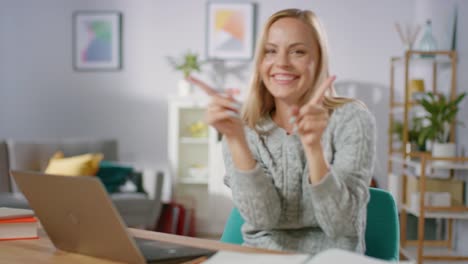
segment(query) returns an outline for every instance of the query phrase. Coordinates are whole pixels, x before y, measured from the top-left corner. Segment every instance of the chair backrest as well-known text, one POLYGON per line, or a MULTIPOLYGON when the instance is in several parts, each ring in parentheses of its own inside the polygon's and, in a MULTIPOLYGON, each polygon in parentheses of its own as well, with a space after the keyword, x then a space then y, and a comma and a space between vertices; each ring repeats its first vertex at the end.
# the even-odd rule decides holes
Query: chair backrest
POLYGON ((241 244, 243 243, 243 239, 241 231, 241 228, 244 222, 244 220, 236 207, 233 207, 233 208, 228 218, 220 241, 233 244, 241 244))
MULTIPOLYGON (((383 190, 374 188, 370 188, 370 200, 367 207, 367 223, 365 236, 366 246, 365 255, 385 260, 394 261, 399 260, 399 231, 398 212, 393 197, 387 192, 383 190)), ((222 242, 237 244, 243 244, 243 239, 241 229, 244 221, 237 208, 233 208, 225 226, 221 239, 222 242)))
POLYGON ((399 260, 399 228, 398 211, 394 200, 391 194, 381 189, 370 188, 370 200, 367 207, 367 221, 365 237, 366 245, 366 255, 385 260, 394 261, 399 260))

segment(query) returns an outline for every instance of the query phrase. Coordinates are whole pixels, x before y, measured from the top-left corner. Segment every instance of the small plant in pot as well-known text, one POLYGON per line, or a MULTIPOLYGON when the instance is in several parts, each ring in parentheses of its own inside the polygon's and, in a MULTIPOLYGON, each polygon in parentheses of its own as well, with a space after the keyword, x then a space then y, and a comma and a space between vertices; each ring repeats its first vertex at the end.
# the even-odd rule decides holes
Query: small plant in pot
POLYGON ((412 123, 411 127, 408 132, 408 138, 409 142, 415 146, 415 150, 418 151, 426 151, 426 147, 425 142, 427 138, 426 139, 424 135, 421 135, 421 134, 423 127, 423 122, 422 118, 414 117, 412 119, 412 123), (421 143, 420 140, 420 136, 423 140, 421 143))
POLYGON ((191 84, 186 79, 194 72, 201 72, 201 65, 204 63, 198 59, 198 54, 189 51, 184 54, 182 58, 177 60, 168 56, 169 63, 173 66, 175 70, 183 72, 184 79, 179 80, 178 86, 179 90, 178 92, 180 96, 185 96, 190 95, 191 91, 191 84))
MULTIPOLYGON (((418 140, 418 144, 420 145, 427 140, 432 141, 432 155, 435 157, 452 157, 456 156, 456 151, 455 144, 449 142, 450 129, 452 122, 456 122, 455 117, 459 110, 458 106, 467 93, 462 93, 453 100, 449 100, 442 94, 434 94, 429 92, 421 99, 417 101, 425 108, 426 114, 423 118, 424 127, 422 127, 418 140)), ((438 161, 433 163, 443 164, 449 163, 445 161, 438 161)))
MULTIPOLYGON (((420 118, 413 117, 409 125, 410 126, 407 132, 408 134, 408 140, 407 144, 405 148, 407 152, 421 151, 425 151, 425 142, 422 142, 422 144, 419 144, 419 136, 421 132, 422 127, 422 119, 420 118)), ((403 143, 403 122, 398 120, 393 122, 393 126, 391 130, 391 133, 394 138, 394 141, 398 143, 403 143)), ((403 146, 400 146, 402 151, 403 146)))

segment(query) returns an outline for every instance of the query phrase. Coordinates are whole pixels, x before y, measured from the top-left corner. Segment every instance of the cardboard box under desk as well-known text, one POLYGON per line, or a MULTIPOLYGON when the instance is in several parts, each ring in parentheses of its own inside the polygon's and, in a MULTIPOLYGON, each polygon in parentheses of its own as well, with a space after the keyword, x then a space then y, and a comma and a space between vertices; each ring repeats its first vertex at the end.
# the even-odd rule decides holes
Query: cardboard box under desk
MULTIPOLYGON (((464 205, 463 193, 464 189, 464 181, 455 179, 436 179, 426 178, 426 185, 425 192, 449 192, 451 195, 451 206, 457 206, 464 205)), ((411 177, 407 177, 407 181, 406 198, 407 204, 411 207, 410 201, 411 193, 420 192, 420 178, 411 177)))

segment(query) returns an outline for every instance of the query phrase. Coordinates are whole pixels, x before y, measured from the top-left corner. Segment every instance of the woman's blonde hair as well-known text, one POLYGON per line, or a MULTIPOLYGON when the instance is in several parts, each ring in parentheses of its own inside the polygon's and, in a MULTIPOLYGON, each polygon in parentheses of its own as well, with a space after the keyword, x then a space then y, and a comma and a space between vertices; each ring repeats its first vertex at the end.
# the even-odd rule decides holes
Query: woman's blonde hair
MULTIPOLYGON (((248 98, 243 110, 242 115, 243 119, 249 127, 255 129, 255 127, 260 120, 270 114, 275 108, 274 98, 265 86, 261 78, 259 69, 264 57, 264 47, 267 40, 269 30, 273 23, 282 18, 296 18, 310 26, 311 32, 310 32, 317 41, 318 51, 317 65, 315 75, 315 79, 311 88, 307 90, 298 105, 302 105, 312 97, 317 87, 325 81, 329 77, 328 60, 328 52, 325 33, 318 18, 311 10, 287 9, 277 12, 270 17, 264 26, 257 44, 255 58, 255 70, 250 85, 250 89, 248 98)), ((333 89, 329 89, 323 101, 323 105, 331 111, 336 108, 348 102, 354 101, 354 99, 341 97, 337 97, 333 89)))

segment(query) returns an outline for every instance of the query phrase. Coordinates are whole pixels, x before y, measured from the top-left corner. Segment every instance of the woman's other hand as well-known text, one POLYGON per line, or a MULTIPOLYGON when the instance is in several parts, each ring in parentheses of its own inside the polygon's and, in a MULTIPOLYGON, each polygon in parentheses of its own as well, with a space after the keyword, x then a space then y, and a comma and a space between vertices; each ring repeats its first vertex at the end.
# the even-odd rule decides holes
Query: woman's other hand
POLYGON ((186 80, 202 89, 206 94, 212 98, 210 103, 207 108, 205 116, 205 121, 227 137, 227 140, 243 138, 244 136, 243 125, 240 116, 240 112, 241 104, 234 99, 231 95, 222 94, 204 82, 190 75, 186 80))
POLYGON ((243 124, 241 120, 240 113, 241 104, 235 100, 232 96, 219 94, 212 97, 212 102, 208 105, 205 116, 205 121, 227 137, 228 140, 235 139, 243 138, 244 136, 243 124))
POLYGON ((322 103, 324 96, 326 90, 330 88, 336 77, 330 77, 319 87, 317 91, 310 101, 301 107, 293 107, 291 111, 296 123, 296 128, 295 129, 300 136, 302 143, 305 148, 315 148, 320 142, 323 133, 328 125, 329 115, 329 111, 325 108, 324 108, 322 103))

